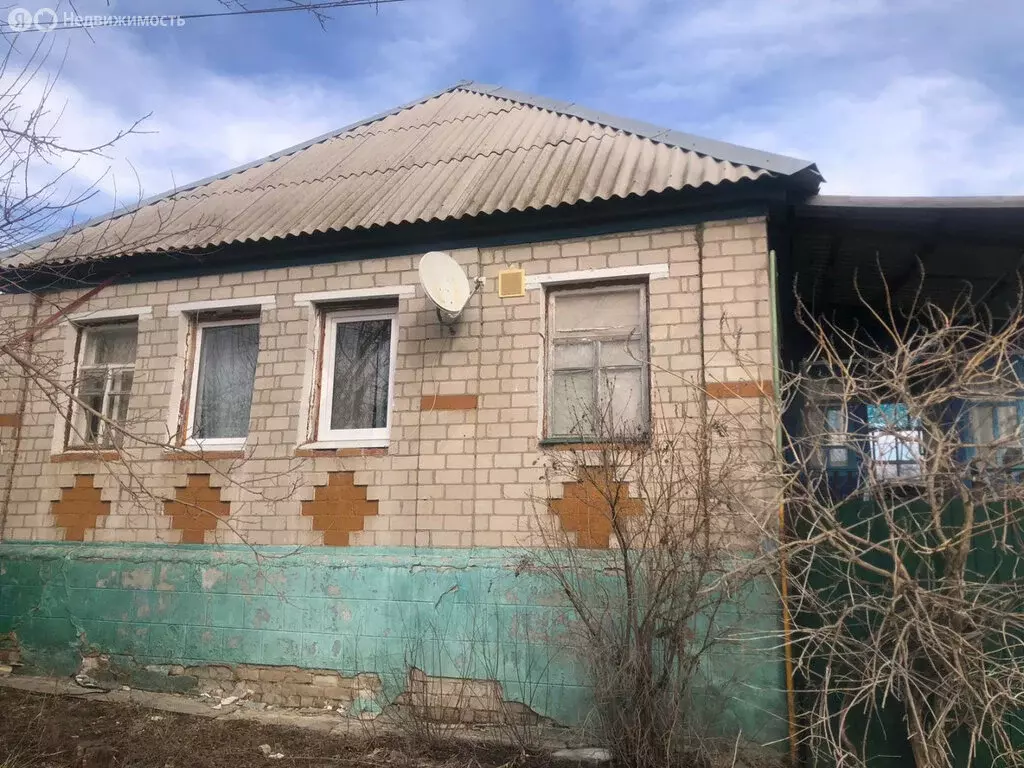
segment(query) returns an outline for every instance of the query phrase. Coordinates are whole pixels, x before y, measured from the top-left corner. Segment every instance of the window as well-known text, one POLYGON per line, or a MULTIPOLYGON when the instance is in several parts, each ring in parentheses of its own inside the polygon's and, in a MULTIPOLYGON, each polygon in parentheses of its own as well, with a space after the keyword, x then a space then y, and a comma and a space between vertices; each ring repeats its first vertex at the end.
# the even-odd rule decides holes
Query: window
POLYGON ((885 403, 867 406, 867 420, 873 470, 877 479, 883 480, 892 479, 915 478, 921 474, 921 460, 922 434, 920 420, 910 415, 908 406, 901 403, 885 403))
POLYGON ((364 445, 386 443, 390 433, 390 408, 397 343, 397 325, 395 308, 331 313, 325 315, 319 407, 316 440, 357 442, 364 445))
POLYGON ((1000 467, 1017 467, 1024 463, 1024 435, 1022 431, 1021 409, 1024 403, 1005 402, 1003 403, 976 403, 971 406, 971 425, 978 458, 991 466, 1000 467))
POLYGON ((546 436, 550 439, 585 439, 616 437, 632 439, 645 437, 649 431, 648 353, 646 287, 639 285, 620 286, 552 291, 549 295, 548 320, 546 436))
POLYGON ((239 320, 224 320, 198 323, 196 330, 196 352, 193 362, 188 429, 186 435, 188 441, 205 447, 236 446, 243 444, 248 432, 259 341, 259 320, 250 318, 239 320))
POLYGON ((122 433, 111 425, 125 425, 133 382, 136 356, 138 327, 136 323, 83 327, 80 334, 81 353, 77 389, 77 402, 69 444, 78 447, 118 447, 121 443, 122 433))
POLYGON ((825 408, 824 415, 825 435, 824 446, 825 465, 830 469, 849 469, 855 465, 855 460, 850 443, 848 412, 845 407, 832 405, 825 408))

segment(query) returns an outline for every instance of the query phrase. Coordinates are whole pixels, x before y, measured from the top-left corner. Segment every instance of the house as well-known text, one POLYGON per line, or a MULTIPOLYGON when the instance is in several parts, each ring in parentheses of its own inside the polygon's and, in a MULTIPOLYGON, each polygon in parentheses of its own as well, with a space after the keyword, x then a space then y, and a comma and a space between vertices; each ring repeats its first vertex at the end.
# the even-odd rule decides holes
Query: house
MULTIPOLYGON (((25 670, 69 674, 103 661, 106 674, 135 685, 186 689, 234 674, 270 703, 341 701, 355 713, 372 710, 386 674, 405 669, 414 645, 422 685, 441 679, 471 680, 473 695, 461 706, 484 723, 509 702, 564 724, 579 724, 588 706, 585 661, 570 653, 565 610, 554 587, 523 562, 549 525, 591 548, 615 546, 581 507, 566 512, 571 478, 555 483, 544 472, 544 457, 564 446, 601 437, 580 431, 573 411, 609 399, 601 381, 617 381, 616 416, 643 429, 687 400, 678 378, 696 380, 716 408, 754 408, 771 395, 778 361, 799 359, 805 341, 791 320, 789 284, 824 307, 851 306, 852 271, 886 249, 886 268, 906 282, 918 254, 950 264, 945 235, 985 214, 1011 227, 992 205, 934 201, 910 203, 817 197, 821 177, 814 163, 725 144, 496 87, 464 83, 29 246, 6 263, 0 315, 11 327, 37 330, 15 339, 29 360, 55 361, 34 379, 10 372, 0 396, 0 591, 0 632, 25 670), (447 252, 475 286, 457 324, 444 324, 420 286, 418 260, 429 251, 447 252), (601 339, 636 349, 626 360, 597 354, 601 339), (723 343, 723 318, 740 330, 734 344, 723 343), (95 412, 70 405, 71 391, 95 412)), ((787 736, 788 708, 783 658, 775 646, 737 651, 727 662, 745 693, 728 697, 728 717, 765 742, 787 736)), ((776 629, 783 612, 769 583, 755 597, 749 626, 776 629)), ((990 260, 993 282, 1006 271, 990 260)))

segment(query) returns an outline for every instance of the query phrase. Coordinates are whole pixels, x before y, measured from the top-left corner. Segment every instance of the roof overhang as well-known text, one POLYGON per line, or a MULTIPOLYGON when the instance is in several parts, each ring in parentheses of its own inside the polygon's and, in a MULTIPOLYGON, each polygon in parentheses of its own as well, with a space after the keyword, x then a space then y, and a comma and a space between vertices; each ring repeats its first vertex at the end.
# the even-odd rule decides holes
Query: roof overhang
POLYGON ((789 268, 800 297, 817 311, 826 312, 885 300, 887 292, 897 306, 926 298, 946 307, 968 291, 973 301, 984 302, 1004 301, 1018 292, 1017 278, 1024 266, 1024 196, 964 197, 857 197, 816 195, 791 208, 789 268))
POLYGON ((50 291, 90 284, 112 277, 118 282, 133 282, 226 273, 422 253, 431 250, 452 250, 467 247, 503 247, 549 240, 598 236, 672 226, 685 226, 707 221, 769 215, 770 210, 786 205, 792 198, 784 179, 768 178, 707 188, 678 190, 621 199, 597 200, 541 210, 502 212, 447 221, 420 222, 359 230, 311 234, 268 241, 238 243, 220 247, 135 255, 130 258, 112 258, 56 267, 0 268, 0 291, 50 291))

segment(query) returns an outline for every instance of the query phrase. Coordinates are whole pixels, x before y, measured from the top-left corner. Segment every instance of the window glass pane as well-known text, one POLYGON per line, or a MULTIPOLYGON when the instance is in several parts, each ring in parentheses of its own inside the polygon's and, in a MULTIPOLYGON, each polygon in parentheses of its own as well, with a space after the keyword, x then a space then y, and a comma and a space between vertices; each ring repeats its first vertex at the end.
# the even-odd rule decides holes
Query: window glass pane
POLYGON ((84 406, 82 419, 79 427, 80 433, 77 437, 85 443, 96 443, 101 433, 101 429, 103 409, 106 380, 106 369, 83 371, 79 389, 79 398, 84 406))
POLYGON ((554 330, 559 331, 569 331, 617 328, 631 329, 638 328, 640 323, 640 290, 626 290, 628 291, 563 293, 553 294, 554 302, 554 330))
POLYGON ((920 475, 921 449, 922 436, 920 429, 920 420, 910 415, 908 405, 901 403, 884 403, 867 406, 867 422, 871 430, 869 434, 874 471, 879 478, 914 477, 920 475))
POLYGON ((871 446, 872 454, 877 470, 882 477, 903 476, 912 476, 918 474, 920 459, 920 433, 916 430, 901 430, 892 432, 875 431, 871 435, 871 446))
POLYGON ((115 394, 129 395, 131 391, 133 383, 134 373, 134 369, 114 369, 111 373, 110 391, 115 394))
POLYGON ((844 410, 840 408, 831 407, 826 410, 825 418, 826 426, 826 430, 829 434, 829 440, 834 443, 839 442, 845 442, 847 430, 846 417, 844 410))
POLYGON ((868 423, 872 428, 880 430, 903 430, 920 427, 919 420, 911 417, 909 413, 909 407, 902 403, 883 403, 876 405, 868 405, 867 410, 868 423))
POLYGON ((552 365, 556 368, 592 368, 594 363, 594 344, 589 342, 582 343, 555 343, 552 353, 552 365))
POLYGON ((634 437, 644 426, 644 403, 645 399, 643 391, 642 369, 635 369, 604 372, 603 385, 602 418, 607 435, 625 438, 634 437))
POLYGON ((86 362, 92 364, 134 364, 136 356, 137 334, 137 326, 133 324, 121 326, 86 330, 86 362))
POLYGON ((384 319, 359 322, 344 322, 336 324, 334 376, 330 420, 331 430, 385 428, 387 424, 391 346, 391 320, 384 319))
POLYGON ((202 328, 193 436, 197 438, 230 438, 245 437, 248 431, 254 379, 258 353, 259 327, 257 323, 236 325, 212 326, 202 328))
POLYGON ((827 453, 827 461, 829 466, 834 467, 844 467, 849 464, 848 449, 843 447, 829 447, 827 453))
POLYGON ((971 411, 971 416, 973 431, 974 442, 980 445, 984 445, 994 442, 995 438, 995 432, 994 409, 986 405, 975 405, 971 411))
POLYGON ((638 338, 618 341, 601 341, 601 360, 602 366, 634 366, 646 362, 646 356, 643 352, 643 346, 638 338))
POLYGON ((564 437, 571 436, 586 437, 594 434, 594 384, 592 371, 566 373, 556 372, 552 374, 552 392, 549 410, 549 429, 551 434, 564 437))
POLYGON ((1002 405, 997 407, 998 435, 1001 440, 1012 440, 1019 436, 1017 409, 1015 405, 1002 405))

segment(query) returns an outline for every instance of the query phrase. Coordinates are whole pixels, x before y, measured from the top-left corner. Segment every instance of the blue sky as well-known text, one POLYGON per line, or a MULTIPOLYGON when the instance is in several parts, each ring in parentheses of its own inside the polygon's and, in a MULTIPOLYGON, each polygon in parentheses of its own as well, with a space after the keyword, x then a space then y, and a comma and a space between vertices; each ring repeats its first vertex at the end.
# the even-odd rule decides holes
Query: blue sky
MULTIPOLYGON (((145 133, 125 139, 106 157, 79 162, 71 175, 81 183, 98 181, 101 194, 90 202, 89 215, 224 170, 465 79, 494 83, 690 132, 817 161, 828 182, 822 191, 835 194, 1024 194, 1024 14, 1017 1, 963 0, 697 0, 407 0, 398 3, 333 10, 325 31, 305 12, 193 21, 182 27, 143 29, 118 28, 48 33, 50 74, 64 61, 49 107, 61 111, 58 131, 67 144, 82 145, 105 139, 146 114, 145 133)), ((216 0, 76 0, 79 13, 178 13, 222 9, 216 0)), ((23 55, 40 35, 21 35, 13 42, 23 55)), ((248 7, 284 4, 282 0, 249 0, 248 7)), ((30 10, 55 3, 25 2, 30 10)))

